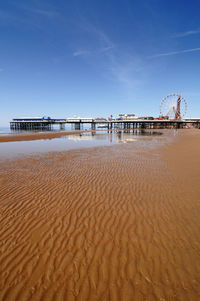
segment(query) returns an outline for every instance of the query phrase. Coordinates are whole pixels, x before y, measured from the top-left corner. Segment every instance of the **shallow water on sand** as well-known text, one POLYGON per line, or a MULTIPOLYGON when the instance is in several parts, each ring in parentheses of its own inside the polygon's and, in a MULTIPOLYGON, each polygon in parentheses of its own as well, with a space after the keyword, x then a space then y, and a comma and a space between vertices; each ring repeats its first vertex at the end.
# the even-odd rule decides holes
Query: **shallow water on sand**
POLYGON ((59 138, 48 139, 29 141, 5 142, 0 143, 0 159, 4 160, 9 159, 16 157, 21 157, 25 155, 33 155, 38 153, 42 153, 56 151, 63 151, 82 148, 104 146, 113 145, 117 143, 137 143, 142 141, 144 142, 149 140, 149 137, 152 141, 152 143, 156 143, 156 137, 158 138, 161 133, 154 131, 146 131, 136 130, 134 131, 126 132, 122 131, 114 132, 84 132, 80 134, 69 135, 65 135, 59 138))

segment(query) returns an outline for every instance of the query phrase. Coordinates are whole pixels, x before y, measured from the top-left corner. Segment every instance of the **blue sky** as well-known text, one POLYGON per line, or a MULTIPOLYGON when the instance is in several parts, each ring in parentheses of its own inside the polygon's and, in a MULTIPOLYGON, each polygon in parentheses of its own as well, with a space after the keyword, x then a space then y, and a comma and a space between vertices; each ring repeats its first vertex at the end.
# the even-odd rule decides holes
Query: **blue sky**
POLYGON ((71 1, 57 0, 37 0, 21 1, 8 0, 1 1, 0 10, 0 125, 7 125, 10 118, 22 116, 41 116, 45 115, 63 118, 75 115, 91 117, 106 117, 111 114, 116 115, 120 113, 135 113, 139 115, 159 116, 159 104, 163 97, 170 93, 175 92, 181 93, 186 99, 188 104, 188 111, 187 116, 200 117, 200 2, 195 0, 165 0, 75 0, 71 1))

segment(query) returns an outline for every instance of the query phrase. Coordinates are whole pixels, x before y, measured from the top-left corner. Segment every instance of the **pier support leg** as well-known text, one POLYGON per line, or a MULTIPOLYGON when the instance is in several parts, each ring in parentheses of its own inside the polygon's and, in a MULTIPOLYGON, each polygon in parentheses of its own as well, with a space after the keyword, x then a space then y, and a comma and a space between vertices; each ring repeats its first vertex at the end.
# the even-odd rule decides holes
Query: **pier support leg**
POLYGON ((60 130, 65 130, 65 124, 60 123, 60 130))
POLYGON ((75 126, 75 130, 80 130, 80 123, 76 123, 74 124, 75 126))
POLYGON ((94 130, 96 129, 96 127, 95 123, 91 123, 91 129, 94 130))

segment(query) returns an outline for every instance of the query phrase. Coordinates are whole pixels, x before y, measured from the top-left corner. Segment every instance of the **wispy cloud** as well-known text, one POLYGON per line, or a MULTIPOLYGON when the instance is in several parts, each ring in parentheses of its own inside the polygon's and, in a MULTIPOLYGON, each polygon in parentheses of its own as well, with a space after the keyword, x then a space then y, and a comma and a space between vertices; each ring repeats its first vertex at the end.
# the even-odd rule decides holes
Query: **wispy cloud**
POLYGON ((100 43, 100 47, 99 51, 101 52, 105 52, 115 48, 116 47, 114 43, 111 40, 105 33, 100 30, 98 30, 96 29, 95 31, 98 37, 100 43))
POLYGON ((118 82, 124 86, 124 87, 130 91, 134 89, 144 81, 141 78, 141 69, 142 71, 141 64, 142 64, 141 60, 129 57, 126 61, 122 61, 116 56, 112 55, 110 58, 109 67, 109 69, 114 80, 118 82))
POLYGON ((91 54, 90 53, 90 51, 86 50, 77 50, 79 51, 75 51, 73 54, 73 56, 77 57, 78 56, 83 56, 91 54))
POLYGON ((114 46, 106 46, 108 47, 104 47, 100 49, 100 52, 106 52, 114 48, 114 46))
POLYGON ((115 47, 112 46, 107 46, 109 47, 104 47, 99 49, 89 50, 77 50, 73 52, 73 56, 82 56, 97 55, 101 53, 105 53, 109 51, 115 47))
POLYGON ((97 55, 108 52, 115 48, 116 47, 115 45, 107 35, 101 30, 92 24, 87 20, 83 18, 80 19, 80 24, 79 24, 81 31, 85 33, 87 40, 89 36, 90 42, 90 48, 88 51, 87 46, 85 50, 82 44, 82 46, 77 46, 78 50, 77 50, 73 52, 73 56, 74 56, 97 55))
POLYGON ((111 80, 119 83, 125 89, 126 93, 130 93, 139 85, 144 81, 141 78, 141 69, 142 63, 138 56, 129 55, 128 53, 122 53, 115 43, 112 40, 109 35, 99 28, 95 26, 87 20, 81 18, 80 22, 81 26, 81 30, 86 34, 87 39, 90 39, 90 49, 79 46, 77 50, 73 52, 73 56, 81 56, 86 59, 89 64, 99 64, 103 75, 111 80))
POLYGON ((169 56, 176 55, 184 53, 188 53, 193 52, 200 51, 200 48, 191 48, 193 49, 189 49, 177 51, 170 52, 157 54, 152 56, 150 56, 150 58, 154 58, 158 57, 169 56))
POLYGON ((200 34, 200 29, 196 29, 196 30, 185 31, 185 32, 175 34, 173 37, 184 37, 197 34, 200 34))
POLYGON ((7 23, 19 21, 20 23, 20 19, 15 15, 9 12, 2 10, 0 10, 0 23, 9 24, 7 23))
POLYGON ((27 11, 31 13, 39 15, 45 17, 52 18, 60 16, 58 15, 60 14, 56 11, 46 9, 42 9, 28 8, 23 8, 27 11))
POLYGON ((54 8, 47 6, 49 7, 38 8, 26 6, 20 4, 16 4, 15 7, 15 11, 11 11, 1 10, 0 8, 0 23, 5 24, 3 25, 13 24, 16 26, 26 25, 30 26, 34 28, 40 28, 41 30, 41 22, 38 22, 38 20, 44 20, 45 18, 54 21, 54 19, 60 17, 60 15, 54 8), (23 14, 21 13, 23 10, 23 14))

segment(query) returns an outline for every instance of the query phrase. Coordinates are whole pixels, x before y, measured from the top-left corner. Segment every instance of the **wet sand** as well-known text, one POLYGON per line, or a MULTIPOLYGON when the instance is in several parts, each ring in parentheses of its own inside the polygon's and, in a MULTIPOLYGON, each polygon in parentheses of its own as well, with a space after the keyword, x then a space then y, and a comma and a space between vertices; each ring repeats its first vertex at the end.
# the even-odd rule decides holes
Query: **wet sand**
POLYGON ((15 133, 2 135, 0 137, 0 143, 3 142, 25 141, 39 140, 44 139, 50 139, 57 138, 68 135, 80 134, 86 131, 83 130, 76 130, 72 131, 58 131, 52 132, 54 131, 44 132, 36 132, 13 134, 15 133))
POLYGON ((151 143, 137 146, 133 143, 64 152, 51 153, 2 163, 0 169, 0 240, 0 300, 161 300, 199 300, 200 250, 200 168, 200 130, 179 130, 177 135, 162 143, 152 147, 151 143))

